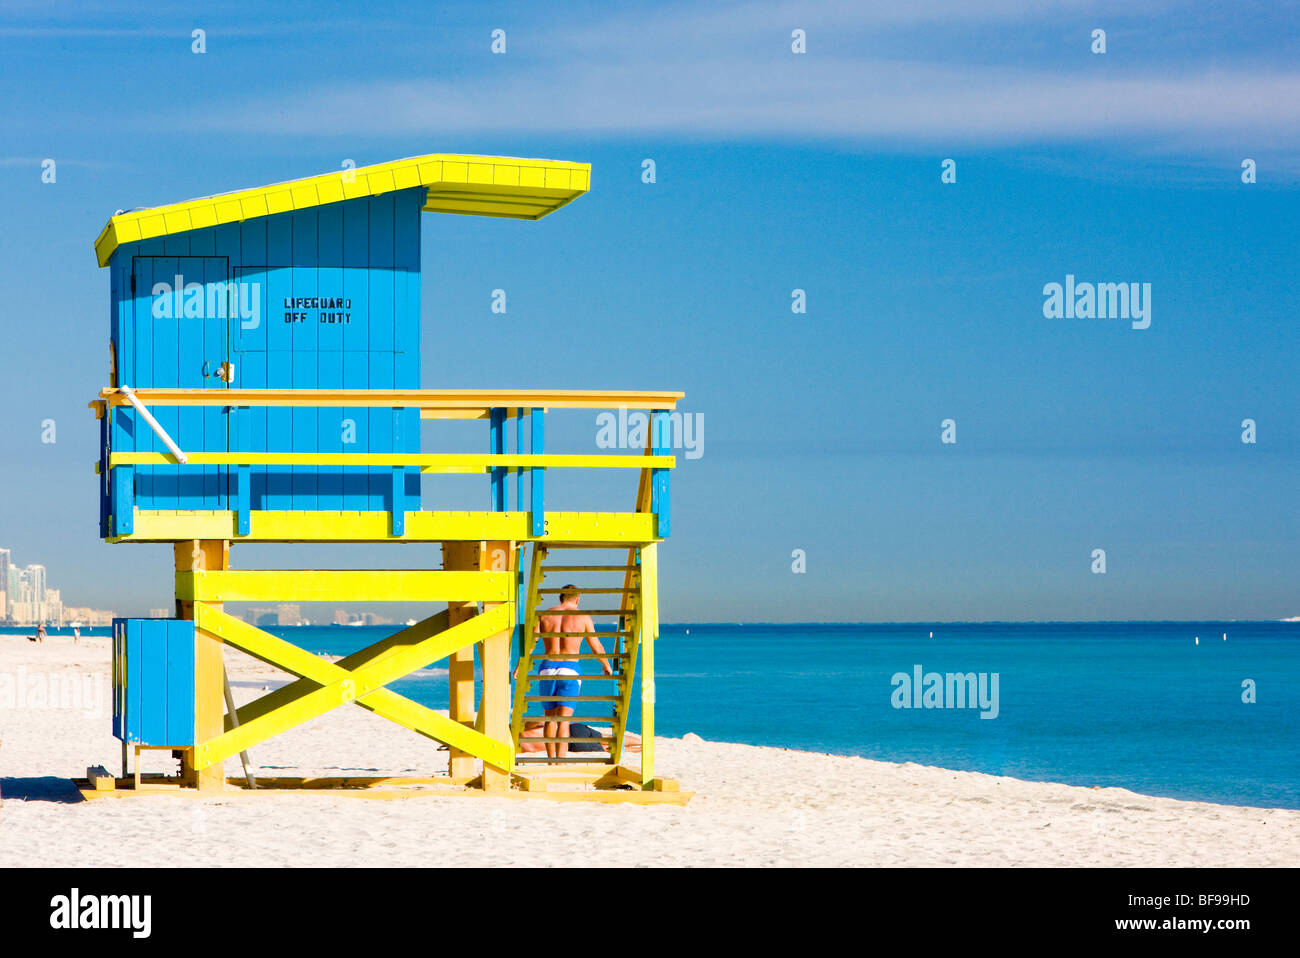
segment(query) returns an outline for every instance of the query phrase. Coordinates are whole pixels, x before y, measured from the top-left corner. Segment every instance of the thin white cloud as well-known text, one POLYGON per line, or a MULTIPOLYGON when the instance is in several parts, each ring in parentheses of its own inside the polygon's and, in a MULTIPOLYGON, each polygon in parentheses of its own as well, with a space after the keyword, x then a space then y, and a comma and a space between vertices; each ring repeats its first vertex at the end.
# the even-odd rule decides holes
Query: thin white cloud
POLYGON ((1300 73, 1208 71, 1176 75, 1112 77, 876 61, 812 61, 756 67, 751 61, 719 60, 660 68, 651 64, 583 64, 474 81, 402 80, 332 86, 202 115, 193 122, 204 129, 290 135, 344 132, 350 136, 404 136, 445 132, 648 133, 703 137, 818 138, 953 143, 997 143, 1182 136, 1208 141, 1228 133, 1272 148, 1294 144, 1300 133, 1300 73))
MULTIPOLYGON (((657 7, 533 32, 514 30, 508 55, 484 53, 476 75, 383 79, 322 86, 197 111, 188 121, 195 128, 263 135, 427 136, 442 133, 648 134, 714 138, 845 139, 882 143, 1005 144, 1134 138, 1206 146, 1240 142, 1260 149, 1293 146, 1300 140, 1300 70, 1290 66, 1266 67, 1220 59, 1217 66, 1186 64, 1174 70, 1107 56, 1061 57, 1069 66, 1006 67, 983 62, 953 62, 953 55, 889 59, 879 37, 894 27, 948 27, 995 28, 1001 22, 1036 22, 1044 16, 1062 16, 1125 8, 1060 0, 1050 5, 1017 0, 987 6, 950 0, 923 0, 908 4, 863 4, 838 1, 815 5, 777 2, 719 8, 657 7), (809 29, 809 53, 797 56, 788 48, 793 25, 809 29)), ((1079 36, 1081 52, 1087 49, 1087 31, 1079 36)))

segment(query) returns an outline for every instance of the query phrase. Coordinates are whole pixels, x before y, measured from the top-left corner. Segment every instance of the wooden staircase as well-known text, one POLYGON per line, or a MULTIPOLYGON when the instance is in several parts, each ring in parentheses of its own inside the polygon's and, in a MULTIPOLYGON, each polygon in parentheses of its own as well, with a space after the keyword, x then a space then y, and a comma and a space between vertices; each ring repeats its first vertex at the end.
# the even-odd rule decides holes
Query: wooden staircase
MULTIPOLYGON (((581 550, 609 550, 609 547, 550 544, 536 544, 532 552, 523 626, 523 648, 515 684, 511 729, 516 765, 563 764, 620 765, 641 637, 641 614, 644 603, 639 546, 628 550, 626 560, 617 565, 582 560, 581 550), (534 672, 534 661, 541 659, 573 661, 584 683, 574 715, 564 721, 612 727, 607 751, 578 753, 552 759, 543 753, 521 753, 520 742, 525 723, 543 721, 542 712, 555 697, 546 698, 533 688, 546 678, 534 672), (605 656, 586 651, 567 654, 544 652, 545 639, 592 634, 539 632, 538 621, 559 596, 561 585, 573 582, 585 597, 592 597, 601 607, 576 610, 597 620, 595 634, 607 648, 605 656), (608 658, 613 666, 613 675, 583 670, 583 662, 608 658), (548 564, 551 553, 564 550, 565 563, 548 564), (598 628, 605 617, 614 618, 614 630, 605 631, 598 628), (595 688, 600 694, 586 694, 589 683, 602 683, 595 688), (567 561, 578 551, 577 561, 567 561)), ((530 736, 528 741, 539 744, 592 742, 591 738, 530 736)))

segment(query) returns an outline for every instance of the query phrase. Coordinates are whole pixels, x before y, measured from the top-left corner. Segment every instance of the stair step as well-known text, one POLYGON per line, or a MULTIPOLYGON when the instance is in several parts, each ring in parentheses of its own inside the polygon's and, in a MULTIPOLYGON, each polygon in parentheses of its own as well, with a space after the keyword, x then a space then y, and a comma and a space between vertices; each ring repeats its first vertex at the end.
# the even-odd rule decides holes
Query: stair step
POLYGON ((593 636, 602 637, 606 636, 611 637, 621 637, 630 638, 634 634, 630 631, 593 631, 571 632, 557 632, 543 631, 534 633, 534 635, 544 637, 578 637, 593 636))
MULTIPOLYGON (((636 609, 578 609, 565 614, 575 615, 584 614, 589 616, 596 615, 612 615, 633 617, 636 613, 636 609)), ((534 613, 539 616, 543 616, 548 614, 555 615, 555 611, 542 608, 534 609, 534 613)))
MULTIPOLYGON (((583 680, 602 681, 615 681, 620 679, 627 673, 615 673, 611 675, 606 675, 602 673, 584 673, 577 677, 583 680)), ((537 681, 554 680, 563 676, 536 674, 531 674, 525 677, 531 682, 537 681)))
MULTIPOLYGON (((640 591, 638 588, 590 588, 578 587, 576 591, 582 594, 634 594, 640 591)), ((543 588, 537 590, 538 594, 560 594, 568 590, 557 588, 543 588)), ((580 612, 583 610, 575 610, 580 612)))
POLYGON ((628 572, 639 571, 640 566, 604 565, 558 565, 556 566, 542 566, 541 570, 543 574, 554 572, 586 572, 609 571, 628 572))
POLYGON ((566 716, 562 717, 534 716, 524 715, 521 720, 526 723, 534 722, 539 723, 551 723, 559 721, 568 722, 611 724, 615 721, 616 716, 607 715, 601 716, 566 716))
MULTIPOLYGON (((528 703, 535 702, 563 702, 567 701, 588 702, 620 702, 621 696, 580 696, 525 696, 524 701, 528 703)), ((562 721, 567 719, 560 717, 562 721)))
MULTIPOLYGON (((516 764, 541 764, 574 763, 609 765, 614 765, 612 757, 601 758, 579 757, 570 756, 554 758, 543 755, 529 755, 516 757, 516 764)), ((594 755, 599 753, 586 753, 586 755, 594 755)))
POLYGON ((593 544, 549 542, 539 545, 544 554, 552 550, 569 550, 608 551, 621 551, 625 552, 630 549, 639 549, 644 543, 639 542, 631 543, 616 543, 593 544))
POLYGON ((629 653, 539 653, 530 657, 532 659, 555 660, 609 659, 616 659, 625 662, 629 657, 629 653))

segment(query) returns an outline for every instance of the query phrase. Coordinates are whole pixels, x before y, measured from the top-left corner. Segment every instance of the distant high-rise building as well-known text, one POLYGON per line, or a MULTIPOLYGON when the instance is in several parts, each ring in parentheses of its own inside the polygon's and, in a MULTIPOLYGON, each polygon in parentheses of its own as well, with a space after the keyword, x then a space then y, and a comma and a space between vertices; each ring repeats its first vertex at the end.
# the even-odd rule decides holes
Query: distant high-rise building
POLYGON ((278 614, 278 624, 283 625, 297 625, 304 624, 304 620, 301 614, 301 610, 299 604, 294 604, 285 603, 277 606, 276 610, 278 614))
POLYGON ((16 621, 18 617, 14 611, 15 604, 21 601, 20 588, 20 569, 10 561, 7 578, 7 604, 10 618, 16 621))
POLYGON ((0 549, 0 622, 9 617, 9 604, 11 600, 9 589, 11 562, 11 552, 7 549, 0 549))
POLYGON ((45 601, 47 586, 47 568, 39 564, 31 564, 22 571, 25 578, 25 601, 32 606, 34 621, 41 623, 47 620, 45 601))
POLYGON ((174 610, 160 608, 149 610, 149 618, 171 618, 174 614, 174 610))
POLYGON ((43 598, 43 621, 57 627, 63 625, 63 608, 60 590, 46 589, 43 598))

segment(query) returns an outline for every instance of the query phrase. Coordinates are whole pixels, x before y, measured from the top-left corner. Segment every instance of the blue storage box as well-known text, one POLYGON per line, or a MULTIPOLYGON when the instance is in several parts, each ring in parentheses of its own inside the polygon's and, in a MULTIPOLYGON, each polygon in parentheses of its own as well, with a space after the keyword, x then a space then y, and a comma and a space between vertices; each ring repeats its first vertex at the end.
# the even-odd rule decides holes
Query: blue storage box
POLYGON ((113 734, 127 744, 159 747, 188 747, 195 745, 195 627, 193 621, 174 619, 134 619, 116 618, 113 623, 113 734))

